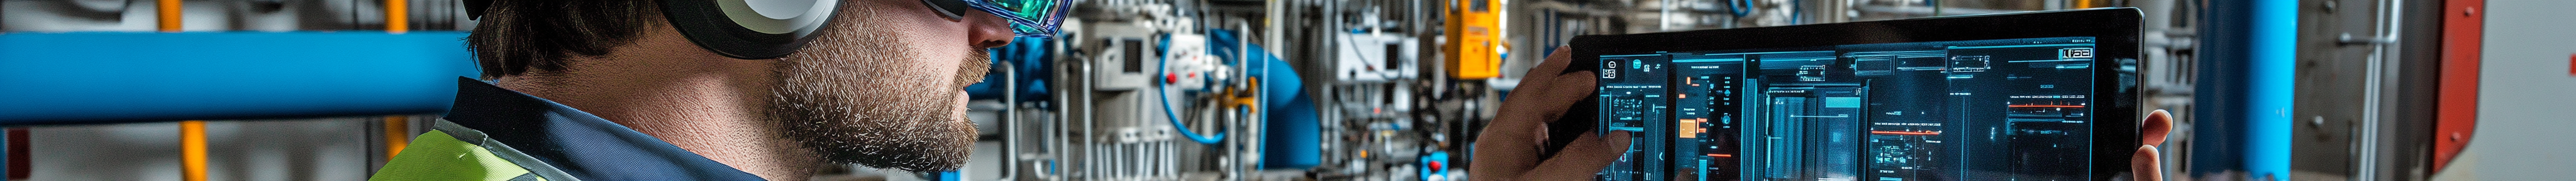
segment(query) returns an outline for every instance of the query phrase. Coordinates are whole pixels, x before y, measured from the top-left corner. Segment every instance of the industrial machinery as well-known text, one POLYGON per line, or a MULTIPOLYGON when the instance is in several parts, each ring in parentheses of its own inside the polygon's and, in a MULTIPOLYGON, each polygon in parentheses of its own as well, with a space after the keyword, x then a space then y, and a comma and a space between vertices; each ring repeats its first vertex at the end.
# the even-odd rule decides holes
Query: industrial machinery
MULTIPOLYGON (((2142 13, 2140 59, 2095 67, 2137 72, 2142 110, 2166 110, 2181 116, 2161 152, 2168 175, 2178 178, 2292 177, 2367 180, 2415 180, 2446 172, 2443 165, 2536 165, 2547 162, 2492 161, 2528 149, 2555 149, 2544 142, 2512 139, 2554 134, 2550 114, 2564 85, 2555 60, 2563 55, 2549 28, 2522 28, 2548 21, 2553 1, 2499 1, 2493 10, 2479 0, 2309 0, 2285 1, 2100 0, 1067 0, 1074 8, 1054 38, 1023 38, 991 52, 994 71, 970 91, 969 116, 982 130, 972 157, 961 171, 914 174, 849 165, 828 166, 818 175, 876 177, 892 180, 1462 180, 1477 164, 1474 140, 1529 69, 1577 35, 1621 34, 1780 26, 2098 7, 2137 7, 2142 13), (2289 63, 2262 64, 2295 79, 2264 90, 2295 90, 2267 106, 2297 105, 2276 115, 2245 106, 2242 85, 2274 85, 2238 81, 2253 47, 2281 48, 2289 44, 2289 63), (2467 147, 2478 119, 2491 120, 2486 142, 2467 147), (2289 121, 2238 121, 2247 116, 2287 116, 2289 121), (2256 10, 2295 16, 2259 16, 2275 22, 2251 22, 2256 10), (2517 61, 2478 62, 2481 51, 2517 61), (2257 36, 2249 25, 2278 28, 2257 36)), ((152 53, 66 55, 0 52, 1 62, 11 65, 107 65, 117 61, 27 61, 69 59, 196 60, 120 56, 249 57, 229 60, 280 65, 204 61, 192 63, 258 68, 292 68, 360 72, 471 73, 463 50, 364 46, 396 44, 449 45, 477 24, 455 0, 177 1, 0 1, 0 38, 22 45, 0 49, 152 53), (277 53, 308 56, 294 61, 270 61, 267 52, 313 51, 291 47, 317 46, 435 53, 417 56, 377 52, 277 53), (215 40, 166 47, 45 42, 215 40), (413 61, 371 57, 398 56, 447 64, 391 66, 364 64, 413 61), (242 45, 264 51, 219 51, 203 44, 242 45), (226 38, 254 39, 287 45, 240 44, 226 38)), ((13 105, 48 110, 87 108, 129 110, 131 114, 61 114, 67 118, 24 118, 28 109, 0 110, 0 120, 97 121, 7 128, 11 155, 40 158, 10 160, 14 180, 160 180, 166 177, 262 180, 361 180, 427 126, 445 98, 427 97, 400 104, 322 107, 405 110, 356 112, 240 104, 152 104, 259 110, 191 112, 153 111, 123 103, 99 106, 13 105), (154 166, 160 159, 196 168, 154 166)), ((425 91, 381 84, 396 81, 205 66, 171 66, 169 71, 123 69, 85 73, 235 79, 227 85, 282 89, 223 92, 215 87, 157 93, 252 95, 286 95, 322 102, 359 99, 327 98, 318 93, 367 93, 378 90, 425 91)), ((114 83, 119 86, 168 86, 132 80, 178 80, 135 76, 130 79, 58 79, 39 71, 18 71, 36 78, 8 83, 114 83)), ((2 86, 23 94, 34 87, 80 93, 107 92, 64 86, 2 86)), ((210 99, 166 99, 126 96, 135 100, 215 102, 210 99)), ((23 96, 59 101, 79 96, 23 96)), ((93 88, 135 92, 159 89, 93 88)))
POLYGON ((1500 76, 1502 54, 1489 48, 1500 46, 1499 1, 1485 0, 1479 11, 1459 11, 1482 19, 1474 29, 1485 31, 1478 46, 1442 45, 1444 9, 1468 8, 1435 1, 1200 1, 1132 0, 1128 1, 1083 1, 1065 25, 1065 34, 1042 45, 997 49, 995 58, 1046 57, 1043 61, 1004 60, 997 64, 1016 75, 1038 76, 1041 81, 987 81, 1021 85, 1004 86, 1051 90, 1041 94, 1008 93, 1004 101, 978 101, 980 105, 1007 111, 981 113, 1008 115, 990 141, 1002 143, 1004 163, 984 166, 969 165, 968 173, 990 168, 1005 174, 962 174, 973 180, 978 175, 1003 175, 995 179, 1040 180, 1251 180, 1294 179, 1447 180, 1465 175, 1454 161, 1464 161, 1475 123, 1495 101, 1485 79, 1500 76), (1484 59, 1468 61, 1441 58, 1459 53, 1478 55, 1484 59))
MULTIPOLYGON (((999 132, 1009 134, 993 141, 1005 141, 1004 164, 993 165, 1006 174, 969 174, 965 175, 1003 175, 999 179, 1042 180, 1201 180, 1245 178, 1259 167, 1295 165, 1295 158, 1265 158, 1264 142, 1274 141, 1267 131, 1277 127, 1263 125, 1266 120, 1302 110, 1311 114, 1312 105, 1292 106, 1299 79, 1272 55, 1248 44, 1240 30, 1252 26, 1241 18, 1210 12, 1211 8, 1234 7, 1238 4, 1159 0, 1132 1, 1086 1, 1075 5, 1076 13, 1065 22, 1063 35, 1036 46, 1018 46, 1000 49, 1011 57, 1049 57, 995 64, 1013 74, 1045 77, 1048 84, 1009 87, 1054 90, 1040 98, 1010 92, 1008 120, 999 132)), ((1298 120, 1312 122, 1310 115, 1298 120)))
POLYGON ((1001 156, 1004 162, 968 166, 966 179, 1057 180, 1241 180, 1313 179, 1332 180, 1460 180, 1474 164, 1472 140, 1527 69, 1574 35, 1636 33, 1898 19, 1936 16, 2115 6, 2153 2, 1875 0, 1845 1, 1749 0, 1694 1, 1490 0, 1409 1, 1393 0, 1275 1, 1221 0, 1096 0, 1078 2, 1060 38, 995 50, 1000 66, 1024 81, 986 81, 1017 84, 1014 89, 1043 89, 1033 94, 1015 93, 1005 101, 980 100, 984 114, 1009 115, 985 136, 1001 153, 979 153, 978 160, 1001 156))

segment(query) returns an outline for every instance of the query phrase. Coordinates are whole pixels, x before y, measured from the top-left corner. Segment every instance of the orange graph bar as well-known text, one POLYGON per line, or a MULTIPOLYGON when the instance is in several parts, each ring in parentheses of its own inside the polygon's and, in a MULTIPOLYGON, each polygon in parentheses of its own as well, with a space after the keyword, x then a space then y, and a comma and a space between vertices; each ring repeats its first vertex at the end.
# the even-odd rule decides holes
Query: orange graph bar
POLYGON ((1898 131, 1871 131, 1872 134, 1881 134, 1904 135, 1939 135, 1939 132, 1920 132, 1898 131))
POLYGON ((1707 156, 1714 157, 1732 157, 1735 155, 1729 154, 1706 154, 1707 156))

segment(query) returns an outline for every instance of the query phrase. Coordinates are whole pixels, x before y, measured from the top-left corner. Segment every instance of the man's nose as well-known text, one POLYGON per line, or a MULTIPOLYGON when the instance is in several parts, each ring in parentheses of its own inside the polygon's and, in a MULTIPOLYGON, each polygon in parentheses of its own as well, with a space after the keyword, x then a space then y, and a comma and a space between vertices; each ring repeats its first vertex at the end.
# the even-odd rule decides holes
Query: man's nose
POLYGON ((971 45, 978 49, 985 48, 992 48, 1007 45, 1017 36, 1013 31, 1011 25, 1004 19, 988 13, 978 12, 971 12, 969 16, 966 16, 966 23, 969 23, 969 40, 971 45))

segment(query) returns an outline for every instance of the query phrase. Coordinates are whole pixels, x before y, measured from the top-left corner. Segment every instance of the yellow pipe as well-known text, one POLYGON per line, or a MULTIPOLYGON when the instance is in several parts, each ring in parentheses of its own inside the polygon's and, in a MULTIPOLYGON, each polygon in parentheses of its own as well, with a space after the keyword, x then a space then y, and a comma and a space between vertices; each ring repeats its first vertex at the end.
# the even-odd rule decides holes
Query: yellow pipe
POLYGON ((202 181, 206 180, 206 173, 208 156, 208 147, 204 125, 206 121, 198 120, 190 120, 180 122, 182 140, 181 141, 183 165, 183 180, 188 181, 202 181))
POLYGON ((386 31, 397 34, 407 32, 408 26, 407 0, 385 0, 386 14, 386 31))
POLYGON ((181 30, 181 23, 182 19, 181 8, 182 4, 180 0, 158 0, 157 7, 158 30, 164 32, 177 32, 181 30))
MULTIPOLYGON (((183 175, 182 179, 186 181, 206 181, 207 156, 208 152, 204 126, 205 122, 201 120, 189 120, 180 122, 181 143, 183 175)), ((179 0, 159 0, 156 7, 158 30, 162 32, 182 32, 182 9, 183 3, 179 0)))
MULTIPOLYGON (((383 124, 385 143, 385 157, 388 161, 406 147, 409 139, 407 116, 386 116, 383 124)), ((407 0, 385 0, 386 32, 398 34, 407 32, 408 26, 407 0)))
POLYGON ((408 136, 408 125, 407 116, 386 116, 383 128, 386 147, 385 159, 389 160, 398 154, 401 150, 407 146, 408 136))

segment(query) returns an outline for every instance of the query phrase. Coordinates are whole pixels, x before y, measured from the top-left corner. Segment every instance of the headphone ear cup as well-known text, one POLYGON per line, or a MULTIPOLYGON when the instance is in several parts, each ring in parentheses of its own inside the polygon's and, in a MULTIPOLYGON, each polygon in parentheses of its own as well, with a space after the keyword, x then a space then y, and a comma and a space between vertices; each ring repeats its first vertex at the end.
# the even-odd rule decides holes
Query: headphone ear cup
MULTIPOLYGON (((698 46, 727 57, 741 59, 774 59, 794 52, 826 29, 839 5, 836 0, 815 0, 810 4, 792 4, 782 5, 778 2, 749 2, 762 0, 661 0, 663 13, 672 26, 698 46), (783 13, 775 11, 792 11, 783 13)), ((798 0, 764 0, 771 1, 804 1, 798 0)))

